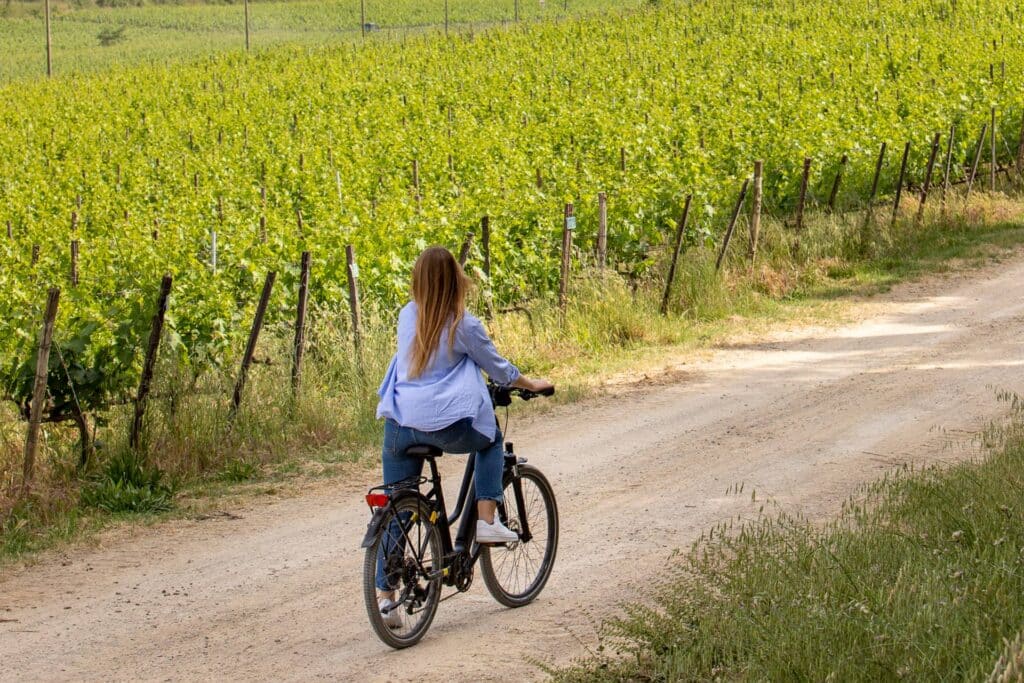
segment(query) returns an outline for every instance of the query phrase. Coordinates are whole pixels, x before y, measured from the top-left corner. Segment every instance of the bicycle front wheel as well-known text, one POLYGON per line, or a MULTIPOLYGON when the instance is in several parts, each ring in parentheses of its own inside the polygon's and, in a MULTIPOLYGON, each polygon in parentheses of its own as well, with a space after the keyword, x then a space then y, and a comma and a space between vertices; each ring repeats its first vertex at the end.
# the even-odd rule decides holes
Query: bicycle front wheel
POLYGON ((370 623, 378 637, 389 646, 399 649, 416 644, 424 635, 432 622, 440 599, 443 562, 442 542, 439 530, 431 520, 431 507, 421 498, 409 496, 393 502, 391 511, 383 521, 379 536, 367 550, 364 562, 364 598, 370 623), (393 603, 386 612, 382 612, 378 599, 378 590, 384 590, 378 583, 386 585, 392 594, 393 603))
POLYGON ((504 502, 499 507, 499 515, 507 527, 521 534, 524 527, 523 520, 528 522, 530 539, 500 546, 485 546, 481 548, 480 563, 483 580, 491 595, 500 603, 508 607, 520 607, 534 600, 543 589, 550 575, 556 555, 559 535, 557 506, 551 485, 540 471, 528 465, 520 465, 519 469, 522 492, 522 509, 515 493, 513 476, 507 474, 503 494, 504 502))

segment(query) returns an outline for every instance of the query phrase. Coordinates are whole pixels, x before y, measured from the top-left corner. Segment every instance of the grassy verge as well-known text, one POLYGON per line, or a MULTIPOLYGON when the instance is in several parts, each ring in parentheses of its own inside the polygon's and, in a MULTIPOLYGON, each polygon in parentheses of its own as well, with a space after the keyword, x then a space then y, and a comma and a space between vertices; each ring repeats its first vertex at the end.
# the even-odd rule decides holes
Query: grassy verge
MULTIPOLYGON (((353 355, 342 311, 314 311, 302 391, 296 400, 289 390, 289 330, 266 330, 257 353, 262 362, 253 370, 240 412, 229 418, 235 363, 197 378, 180 369, 172 358, 163 358, 157 370, 158 386, 147 416, 143 456, 131 457, 126 445, 130 415, 128 409, 110 412, 98 432, 101 447, 84 473, 75 468, 78 456, 72 429, 49 425, 32 496, 19 496, 22 426, 12 415, 0 415, 0 566, 124 519, 158 520, 171 515, 197 515, 236 493, 277 495, 301 482, 371 466, 380 427, 374 418, 376 386, 393 349, 391 314, 369 312, 360 363, 353 355)), ((763 225, 762 248, 753 267, 746 261, 742 225, 721 273, 715 273, 715 248, 695 247, 683 254, 667 317, 659 314, 665 267, 652 268, 649 278, 632 281, 610 272, 583 271, 574 282, 570 303, 564 315, 553 301, 534 301, 523 311, 498 314, 490 325, 499 347, 529 373, 550 377, 560 385, 559 402, 592 395, 617 377, 660 372, 667 359, 708 348, 732 336, 755 334, 777 324, 842 320, 850 297, 868 297, 921 274, 990 262, 1024 242, 1024 204, 1000 195, 981 198, 944 216, 931 215, 918 227, 908 220, 863 231, 863 214, 812 215, 796 249, 797 235, 771 219, 763 225)))
POLYGON ((988 455, 979 462, 899 472, 876 483, 846 503, 839 518, 823 526, 792 515, 762 516, 733 530, 721 526, 699 539, 658 593, 657 608, 635 606, 605 628, 609 655, 599 656, 572 669, 554 672, 558 681, 595 680, 844 680, 983 680, 992 673, 1021 672, 1021 638, 1006 646, 1024 625, 1024 421, 1024 406, 1018 397, 1003 396, 1014 407, 1011 423, 991 428, 983 436, 988 455))

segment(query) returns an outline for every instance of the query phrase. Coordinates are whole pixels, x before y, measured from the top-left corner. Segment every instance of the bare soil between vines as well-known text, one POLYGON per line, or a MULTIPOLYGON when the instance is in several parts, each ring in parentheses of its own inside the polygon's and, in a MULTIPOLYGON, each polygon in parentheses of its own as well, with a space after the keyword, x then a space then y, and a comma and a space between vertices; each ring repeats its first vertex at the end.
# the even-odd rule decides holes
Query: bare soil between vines
MULTIPOLYGON (((901 285, 883 297, 851 305, 857 322, 837 327, 799 327, 723 344, 706 357, 674 360, 663 376, 611 387, 601 396, 526 419, 512 418, 508 438, 550 477, 559 498, 562 535, 558 558, 549 586, 534 604, 515 611, 501 608, 478 580, 467 593, 442 604, 430 633, 413 649, 394 653, 375 639, 367 623, 361 597, 361 540, 368 514, 361 493, 377 476, 373 470, 345 481, 321 482, 294 498, 233 503, 219 515, 103 535, 98 546, 50 554, 41 563, 6 571, 0 582, 0 680, 502 680, 544 677, 535 662, 566 663, 595 645, 598 624, 663 576, 672 554, 718 522, 754 514, 765 503, 819 518, 832 514, 862 484, 897 466, 969 458, 979 453, 970 437, 1003 410, 994 395, 997 387, 1024 393, 1024 257, 1018 256, 977 270, 901 285)), ((463 460, 444 458, 449 490, 457 487, 463 460)))

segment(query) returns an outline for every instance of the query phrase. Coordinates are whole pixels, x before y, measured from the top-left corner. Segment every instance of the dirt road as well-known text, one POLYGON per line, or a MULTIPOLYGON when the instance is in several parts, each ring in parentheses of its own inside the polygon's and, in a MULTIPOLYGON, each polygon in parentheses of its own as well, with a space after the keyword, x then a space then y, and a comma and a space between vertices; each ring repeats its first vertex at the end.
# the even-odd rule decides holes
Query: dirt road
MULTIPOLYGON (((496 605, 479 580, 467 594, 443 603, 427 639, 413 649, 394 653, 377 641, 368 627, 361 602, 359 543, 367 518, 362 481, 284 501, 230 510, 237 517, 177 523, 38 566, 0 579, 0 680, 440 680, 521 679, 541 676, 526 657, 564 663, 593 643, 596 621, 658 577, 669 554, 718 521, 750 511, 750 490, 815 517, 833 512, 857 486, 901 462, 966 457, 969 447, 948 448, 1001 411, 992 389, 1003 386, 1024 393, 1024 260, 1018 258, 980 273, 907 286, 868 306, 870 317, 844 328, 792 330, 752 344, 732 344, 676 373, 674 381, 555 410, 547 416, 512 424, 510 439, 553 479, 562 513, 562 541, 555 571, 546 590, 535 604, 512 612, 496 605), (728 486, 744 482, 744 495, 726 495, 728 486)), ((455 474, 462 462, 446 457, 446 471, 455 474)))

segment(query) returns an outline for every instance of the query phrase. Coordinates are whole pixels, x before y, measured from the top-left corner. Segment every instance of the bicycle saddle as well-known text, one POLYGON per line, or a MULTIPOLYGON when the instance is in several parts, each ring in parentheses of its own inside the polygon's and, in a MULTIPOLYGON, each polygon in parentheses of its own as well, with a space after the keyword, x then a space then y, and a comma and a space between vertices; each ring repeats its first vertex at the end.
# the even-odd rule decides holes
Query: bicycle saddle
POLYGON ((415 445, 405 449, 405 454, 409 456, 428 458, 435 458, 443 455, 443 451, 437 447, 426 445, 415 445))

